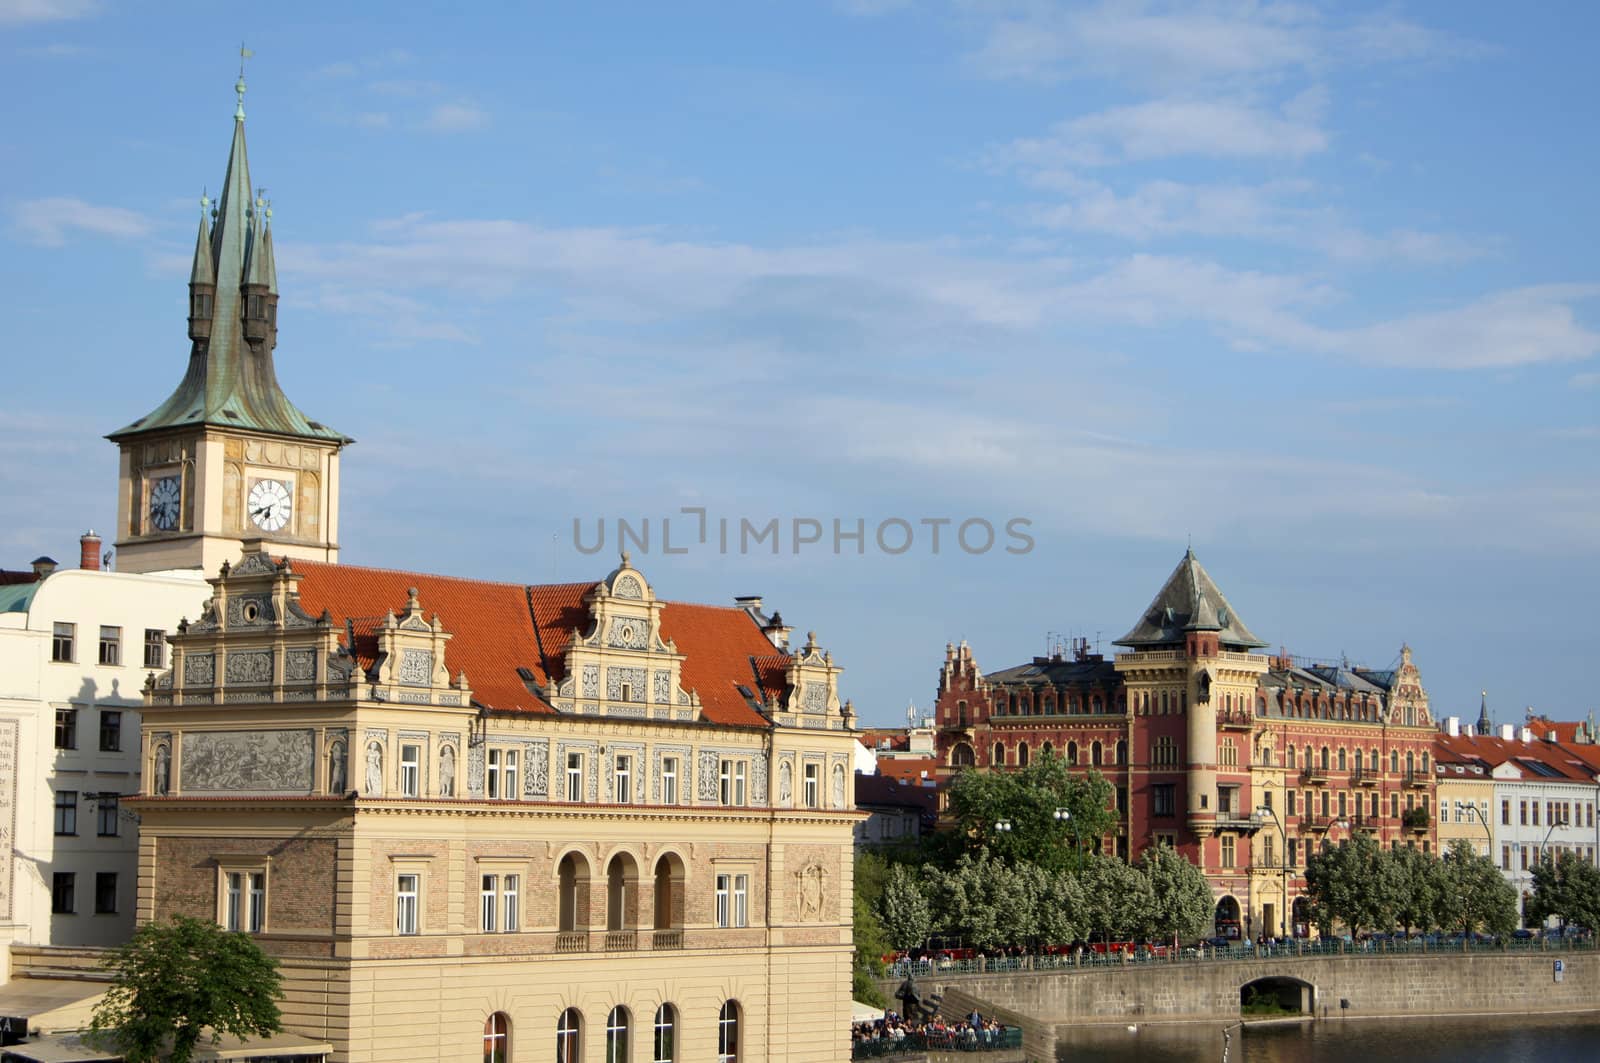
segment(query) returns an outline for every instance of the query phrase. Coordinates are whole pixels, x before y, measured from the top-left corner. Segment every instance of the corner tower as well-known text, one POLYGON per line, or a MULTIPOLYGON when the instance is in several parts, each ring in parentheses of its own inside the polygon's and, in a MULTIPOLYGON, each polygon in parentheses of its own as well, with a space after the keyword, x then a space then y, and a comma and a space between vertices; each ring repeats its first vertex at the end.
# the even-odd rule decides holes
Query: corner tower
MULTIPOLYGON (((1114 643, 1131 651, 1117 655, 1115 666, 1126 684, 1130 715, 1182 717, 1164 729, 1158 720, 1141 729, 1148 735, 1170 730, 1172 738, 1181 737, 1185 800, 1181 813, 1190 832, 1202 842, 1224 825, 1247 819, 1251 810, 1240 777, 1248 777, 1249 762, 1222 765, 1230 783, 1218 787, 1218 716, 1227 722, 1253 710, 1257 684, 1270 665, 1266 657, 1249 652, 1265 646, 1241 621, 1190 549, 1132 630, 1114 643)), ((1153 764, 1166 759, 1151 751, 1143 751, 1153 764)))
POLYGON ((186 372, 172 395, 152 412, 106 436, 121 448, 116 548, 119 569, 132 573, 197 567, 213 573, 224 560, 237 561, 244 540, 260 540, 271 553, 331 562, 337 560, 339 454, 350 438, 302 413, 279 388, 274 367, 278 298, 269 203, 253 193, 245 144, 244 79, 241 72, 230 153, 219 199, 214 205, 203 197, 189 286, 188 336, 192 344, 186 372))

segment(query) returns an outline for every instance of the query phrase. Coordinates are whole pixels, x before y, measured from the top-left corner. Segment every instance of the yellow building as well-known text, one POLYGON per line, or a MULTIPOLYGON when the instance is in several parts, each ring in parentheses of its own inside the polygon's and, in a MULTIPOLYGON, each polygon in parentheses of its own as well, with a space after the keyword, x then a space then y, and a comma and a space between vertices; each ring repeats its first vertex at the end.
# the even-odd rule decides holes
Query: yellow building
POLYGON ((139 793, 138 921, 191 914, 252 935, 283 964, 287 1029, 333 1045, 335 1063, 429 1060, 832 1061, 848 1055, 852 947, 853 711, 837 697, 838 668, 812 638, 791 652, 788 630, 749 599, 729 608, 663 602, 628 559, 601 580, 552 586, 484 582, 338 565, 338 457, 349 439, 301 413, 280 390, 272 364, 278 298, 268 204, 250 196, 241 78, 228 167, 215 213, 202 218, 190 282, 188 366, 181 385, 157 410, 111 435, 121 450, 118 556, 127 571, 194 569, 210 575, 211 598, 171 639, 171 663, 144 686, 139 793))

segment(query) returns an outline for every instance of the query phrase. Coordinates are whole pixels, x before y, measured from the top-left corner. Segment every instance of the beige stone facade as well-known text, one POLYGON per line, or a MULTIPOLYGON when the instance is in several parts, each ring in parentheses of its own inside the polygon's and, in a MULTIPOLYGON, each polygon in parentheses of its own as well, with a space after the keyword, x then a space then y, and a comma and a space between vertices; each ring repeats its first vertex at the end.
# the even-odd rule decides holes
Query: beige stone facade
POLYGON ((561 1018, 576 1017, 580 1059, 605 1059, 610 1027, 627 1026, 630 1061, 655 1061, 657 1021, 672 1018, 672 1060, 832 1061, 848 1054, 852 870, 851 711, 836 698, 837 668, 814 642, 790 654, 746 611, 663 603, 627 562, 599 583, 500 596, 505 587, 328 565, 306 574, 259 552, 218 578, 204 617, 173 638, 173 667, 146 691, 139 919, 198 914, 254 934, 284 964, 288 1029, 334 1043, 338 1062, 483 1058, 486 1031, 507 1030, 511 1060, 555 1060, 561 1018), (507 710, 473 684, 472 667, 497 667, 521 681, 529 705, 507 710), (502 596, 534 616, 534 646, 503 632, 492 646, 502 596), (378 587, 412 579, 382 619, 352 617, 378 587), (451 631, 466 588, 479 596, 479 612, 451 631))

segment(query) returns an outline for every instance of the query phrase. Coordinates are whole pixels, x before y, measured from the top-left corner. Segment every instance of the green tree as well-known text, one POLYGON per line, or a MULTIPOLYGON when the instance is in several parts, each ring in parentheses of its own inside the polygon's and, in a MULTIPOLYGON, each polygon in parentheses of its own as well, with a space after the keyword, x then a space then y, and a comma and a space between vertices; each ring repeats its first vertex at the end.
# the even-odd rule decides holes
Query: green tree
POLYGON ((1554 860, 1548 855, 1533 868, 1533 892, 1524 905, 1528 923, 1543 922, 1553 915, 1567 924, 1593 928, 1600 924, 1600 869, 1571 852, 1563 852, 1554 860))
POLYGON ((1045 945, 1066 945, 1085 937, 1089 931, 1085 918, 1087 911, 1084 891, 1077 877, 1069 874, 1052 874, 1041 871, 1044 879, 1043 886, 1039 893, 1036 910, 1036 936, 1045 945))
POLYGON ((906 865, 896 864, 891 866, 880 897, 879 908, 882 925, 891 946, 898 950, 909 950, 923 946, 932 930, 933 916, 928 896, 922 885, 921 877, 906 865))
POLYGON ((1086 860, 1079 878, 1084 895, 1085 922, 1091 935, 1109 941, 1130 939, 1139 934, 1152 922, 1154 899, 1149 879, 1119 858, 1096 854, 1086 860))
POLYGON ((877 914, 889 873, 888 866, 882 858, 870 852, 857 853, 854 865, 853 917, 853 999, 882 1008, 887 1003, 874 980, 884 975, 887 969, 884 957, 892 948, 877 914))
POLYGON ((93 1013, 91 1028, 131 1063, 145 1063, 163 1058, 173 1063, 188 1063, 200 1039, 209 1032, 210 1043, 217 1044, 223 1032, 243 1038, 274 1034, 282 1029, 277 1000, 281 995, 281 981, 275 960, 265 954, 250 936, 226 931, 210 921, 175 915, 169 923, 150 922, 138 929, 130 940, 108 957, 105 965, 116 973, 112 986, 93 1013))
POLYGON ((1393 874, 1377 841, 1368 834, 1357 834, 1353 839, 1310 855, 1306 864, 1307 895, 1310 900, 1314 918, 1325 936, 1333 933, 1336 924, 1341 923, 1354 935, 1368 929, 1391 927, 1395 922, 1396 890, 1393 874))
POLYGON ((1099 839, 1113 829, 1117 819, 1112 807, 1114 788, 1096 770, 1083 774, 1071 774, 1063 760, 1052 753, 1041 753, 1024 768, 1006 771, 968 769, 958 774, 949 789, 949 808, 969 854, 985 847, 1006 863, 1034 862, 1049 873, 1080 866, 1083 854, 1093 851, 1099 839), (1008 823, 1010 830, 997 829, 996 823, 1008 823))
POLYGON ((976 856, 964 854, 953 869, 940 874, 937 895, 947 917, 946 928, 965 937, 972 946, 987 950, 1023 943, 1036 935, 1036 913, 1040 878, 1019 867, 1012 867, 994 857, 985 849, 976 856))
POLYGON ((1138 868, 1148 883, 1150 899, 1149 917, 1143 928, 1144 934, 1152 940, 1192 940, 1201 937, 1211 924, 1214 910, 1211 890, 1199 868, 1170 846, 1162 844, 1145 850, 1138 868))
POLYGON ((1427 930, 1436 925, 1444 890, 1444 871, 1442 862, 1438 857, 1409 846, 1403 846, 1384 853, 1386 880, 1392 884, 1395 898, 1394 922, 1408 934, 1413 930, 1427 930))
POLYGON ((1478 929, 1494 934, 1509 934, 1516 924, 1517 897, 1515 890, 1504 878, 1489 857, 1478 855, 1470 841, 1459 839, 1453 842, 1442 864, 1439 925, 1460 929, 1466 937, 1478 929))

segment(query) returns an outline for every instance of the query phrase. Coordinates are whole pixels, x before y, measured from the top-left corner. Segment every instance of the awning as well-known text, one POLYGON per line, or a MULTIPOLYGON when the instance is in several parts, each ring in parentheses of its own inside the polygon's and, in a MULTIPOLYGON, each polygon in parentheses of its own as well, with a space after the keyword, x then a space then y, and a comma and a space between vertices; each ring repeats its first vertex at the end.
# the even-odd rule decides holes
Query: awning
POLYGON ((876 1007, 857 1001, 852 1001, 852 1022, 863 1022, 874 1021, 885 1017, 885 1011, 876 1007))

